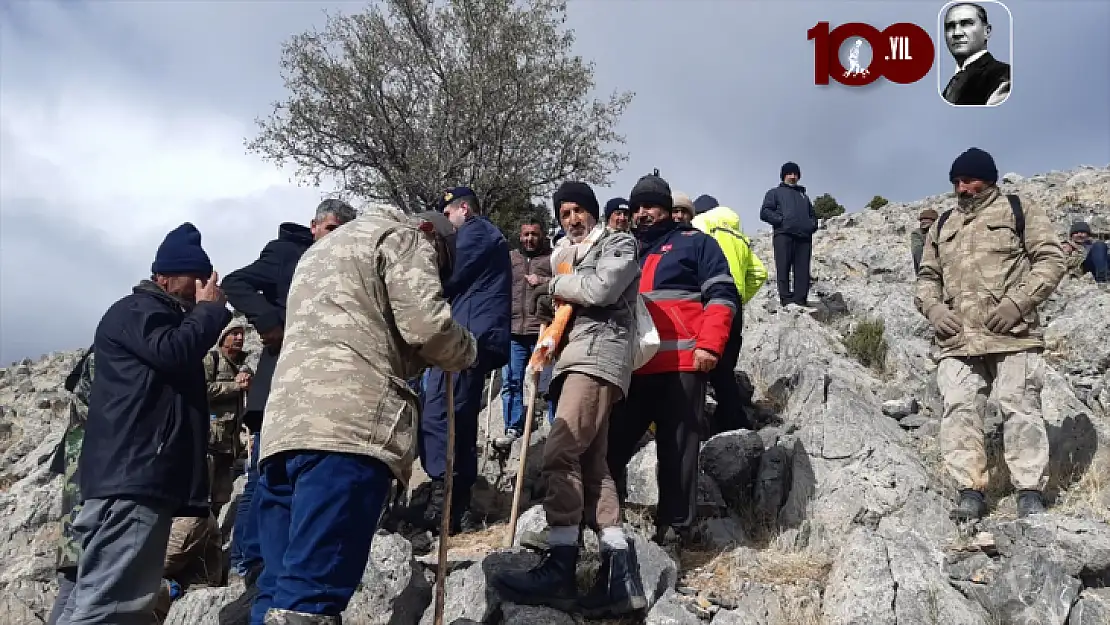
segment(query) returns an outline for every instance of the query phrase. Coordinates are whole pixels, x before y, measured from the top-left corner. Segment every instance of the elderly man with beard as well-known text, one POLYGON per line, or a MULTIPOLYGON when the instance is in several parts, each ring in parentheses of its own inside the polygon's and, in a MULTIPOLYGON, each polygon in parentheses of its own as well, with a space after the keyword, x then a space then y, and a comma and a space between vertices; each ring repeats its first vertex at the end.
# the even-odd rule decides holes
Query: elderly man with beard
POLYGON ((419 415, 419 397, 405 382, 430 364, 449 372, 470 368, 477 354, 476 341, 468 330, 452 319, 442 283, 451 273, 453 227, 439 213, 429 213, 422 222, 387 207, 376 207, 309 248, 300 260, 289 293, 283 345, 275 370, 261 438, 257 511, 264 565, 251 615, 251 625, 336 625, 360 583, 369 556, 374 529, 394 478, 407 486, 415 456, 419 415))
POLYGON ((60 625, 149 625, 160 581, 172 522, 175 516, 209 516, 207 447, 209 424, 203 359, 231 318, 211 264, 201 245, 201 233, 189 222, 170 232, 157 250, 150 277, 106 310, 95 332, 96 373, 92 380, 87 421, 78 464, 79 489, 83 502, 73 528, 83 538, 77 580, 70 598, 73 610, 59 619, 60 625))
POLYGON ((954 160, 949 176, 957 198, 957 207, 942 214, 928 232, 916 284, 915 305, 934 327, 941 356, 935 375, 944 406, 940 430, 940 449, 947 469, 960 492, 957 506, 950 515, 957 521, 980 519, 987 510, 985 494, 988 478, 983 426, 987 399, 992 395, 1005 421, 1003 433, 1004 455, 1012 484, 1018 492, 1017 511, 1020 517, 1045 511, 1043 490, 1049 458, 1049 442, 1040 406, 1045 367, 1042 355, 1044 344, 1037 307, 1052 294, 1065 272, 1064 255, 1051 220, 1042 205, 1022 202, 1017 195, 1003 195, 997 186, 998 172, 991 154, 973 147, 954 160))
POLYGON ((545 557, 539 565, 526 572, 497 574, 490 581, 504 598, 517 603, 548 606, 568 612, 579 608, 589 618, 620 615, 643 609, 646 605, 633 544, 622 530, 618 497, 606 460, 609 417, 614 404, 626 395, 631 380, 635 330, 634 310, 639 284, 636 243, 632 235, 599 225, 599 204, 590 186, 579 182, 564 182, 555 193, 553 204, 569 242, 554 253, 552 263, 571 265, 571 273, 558 273, 549 282, 549 292, 556 301, 573 305, 573 317, 566 334, 567 340, 556 356, 551 386, 559 409, 544 448, 543 479, 547 487, 544 507, 550 529, 545 557), (592 590, 579 600, 576 583, 580 525, 583 520, 599 530, 602 562, 592 590))

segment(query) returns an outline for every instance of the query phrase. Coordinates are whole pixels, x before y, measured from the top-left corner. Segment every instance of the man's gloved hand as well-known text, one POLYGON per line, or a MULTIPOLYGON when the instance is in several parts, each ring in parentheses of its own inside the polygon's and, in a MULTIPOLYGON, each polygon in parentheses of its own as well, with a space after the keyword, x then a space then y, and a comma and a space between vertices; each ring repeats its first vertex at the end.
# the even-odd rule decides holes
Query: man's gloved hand
POLYGON ((457 371, 462 371, 468 369, 475 364, 477 357, 477 343, 473 334, 468 330, 464 329, 465 341, 465 355, 463 360, 466 364, 457 371))
POLYGON ((936 304, 927 312, 927 318, 933 326, 938 336, 944 338, 948 338, 957 335, 962 329, 962 323, 960 319, 953 311, 943 304, 936 304))
POLYGON ((545 324, 550 324, 554 317, 554 304, 551 295, 541 295, 536 298, 536 317, 545 324))
POLYGON ((985 323, 986 327, 992 332, 998 334, 1006 334, 1022 320, 1022 315, 1017 305, 1009 297, 1004 297, 1001 301, 987 316, 985 323))

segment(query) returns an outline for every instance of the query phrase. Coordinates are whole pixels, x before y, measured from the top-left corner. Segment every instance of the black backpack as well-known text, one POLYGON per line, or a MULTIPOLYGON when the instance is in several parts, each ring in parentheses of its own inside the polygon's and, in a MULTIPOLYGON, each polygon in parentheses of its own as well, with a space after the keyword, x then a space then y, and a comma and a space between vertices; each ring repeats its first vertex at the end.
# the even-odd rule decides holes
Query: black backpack
MULTIPOLYGON (((1011 194, 1007 194, 1006 197, 1010 205, 1014 218, 1016 231, 1023 247, 1025 246, 1025 217, 1022 205, 1018 196, 1011 194)), ((939 247, 937 242, 940 238, 942 228, 954 209, 949 209, 939 216, 937 223, 937 234, 933 241, 934 249, 939 252, 939 247)))
POLYGON ((85 368, 86 363, 93 351, 93 347, 91 345, 67 376, 64 383, 64 388, 71 393, 75 392, 85 368))

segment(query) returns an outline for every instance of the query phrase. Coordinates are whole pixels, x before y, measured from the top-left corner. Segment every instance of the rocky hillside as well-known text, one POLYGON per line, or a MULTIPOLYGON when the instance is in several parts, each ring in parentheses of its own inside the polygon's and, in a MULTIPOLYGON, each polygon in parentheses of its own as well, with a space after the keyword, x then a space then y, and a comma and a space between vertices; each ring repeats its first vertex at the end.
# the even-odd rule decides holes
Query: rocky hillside
MULTIPOLYGON (((644 620, 650 624, 852 625, 1105 625, 1110 619, 1110 292, 1089 280, 1066 279, 1041 312, 1047 321, 1050 369, 1041 394, 1052 446, 1049 514, 1018 521, 1003 462, 998 416, 988 420, 992 473, 990 518, 963 528, 947 519, 954 492, 941 466, 937 444, 940 408, 929 326, 912 305, 912 268, 907 239, 921 208, 946 209, 952 199, 938 196, 908 204, 893 204, 828 220, 814 241, 815 314, 779 310, 772 279, 746 309, 744 350, 738 372, 752 394, 750 409, 761 429, 724 433, 707 442, 702 455, 701 510, 696 545, 680 553, 667 553, 643 538, 656 499, 654 445, 648 442, 631 464, 628 522, 634 528, 651 609, 644 620)), ((66 352, 0 369, 0 622, 35 625, 44 621, 55 592, 52 568, 59 484, 47 471, 47 460, 66 423, 68 397, 60 383, 79 354, 66 352)), ((517 449, 508 458, 485 454, 477 499, 490 524, 486 531, 452 539, 447 590, 447 623, 577 623, 571 615, 504 603, 485 582, 490 571, 530 565, 537 557, 527 552, 501 549, 517 449)), ((437 566, 433 540, 404 522, 420 506, 421 488, 414 489, 375 540, 373 558, 344 622, 355 624, 431 623, 432 582, 437 566)), ((1108 212, 1110 168, 1087 168, 1030 177, 1005 176, 1005 188, 1050 209, 1063 234, 1072 216, 1108 212)), ((217 615, 242 588, 192 589, 172 607, 170 624, 237 622, 236 614, 217 615)), ((530 502, 517 531, 543 527, 543 513, 530 502)), ((545 430, 539 429, 529 456, 529 477, 534 479, 545 430)), ((774 274, 768 237, 757 237, 755 248, 774 274)), ((486 416, 499 425, 499 401, 486 416)), ((583 583, 594 565, 588 559, 582 566, 583 583)))

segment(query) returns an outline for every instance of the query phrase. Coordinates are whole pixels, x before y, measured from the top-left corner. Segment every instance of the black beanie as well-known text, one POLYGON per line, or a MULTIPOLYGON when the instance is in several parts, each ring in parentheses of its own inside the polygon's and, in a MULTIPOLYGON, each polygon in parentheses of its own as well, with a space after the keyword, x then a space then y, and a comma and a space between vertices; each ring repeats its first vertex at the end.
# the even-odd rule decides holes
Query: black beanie
POLYGON ((780 170, 780 181, 785 179, 788 174, 794 174, 800 178, 801 175, 800 168, 796 163, 792 162, 788 162, 783 164, 780 170))
POLYGON ((1082 233, 1091 234, 1091 229, 1088 223, 1084 221, 1076 221, 1071 224, 1069 231, 1069 236, 1073 235, 1077 233, 1082 233))
POLYGON ((209 276, 213 271, 213 267, 208 256, 201 245, 201 234, 191 222, 185 222, 167 234, 157 251, 151 269, 152 274, 173 275, 190 275, 209 276))
POLYGON ((596 220, 600 220, 600 207, 592 188, 587 184, 582 182, 566 181, 560 185, 553 197, 554 210, 557 219, 562 202, 573 202, 589 212, 596 220))
POLYGON ((629 203, 632 210, 636 210, 641 206, 658 206, 670 211, 673 207, 673 200, 670 185, 663 179, 653 173, 640 178, 633 188, 629 199, 629 203))
POLYGON ((978 148, 972 147, 957 157, 952 164, 949 175, 950 182, 955 183, 958 177, 965 177, 982 181, 994 185, 998 179, 998 172, 993 157, 988 153, 978 148))
POLYGON ((714 197, 706 194, 702 194, 692 202, 694 204, 695 214, 700 215, 719 206, 719 201, 714 197))
POLYGON ((618 197, 609 200, 606 204, 604 210, 604 217, 606 221, 618 210, 629 212, 630 208, 628 200, 618 197))

